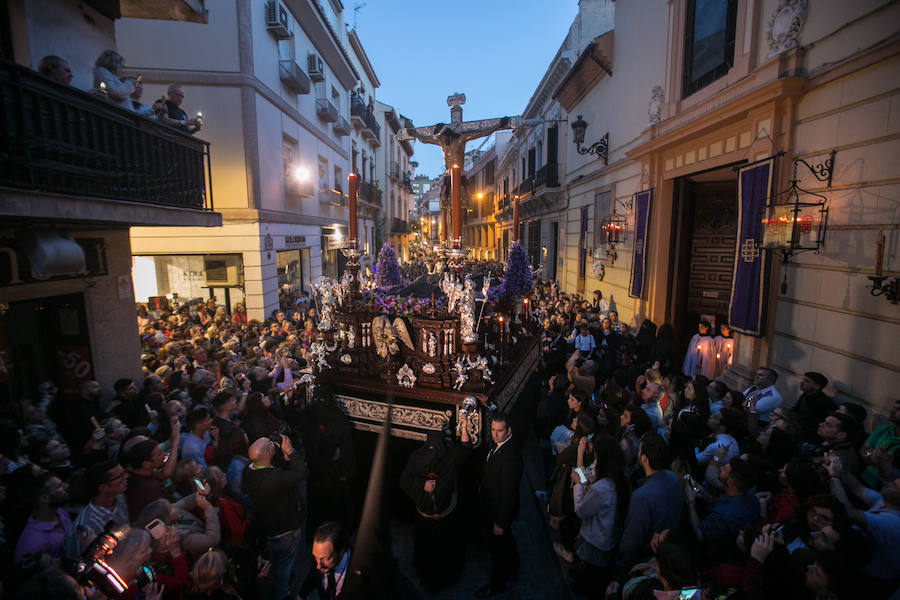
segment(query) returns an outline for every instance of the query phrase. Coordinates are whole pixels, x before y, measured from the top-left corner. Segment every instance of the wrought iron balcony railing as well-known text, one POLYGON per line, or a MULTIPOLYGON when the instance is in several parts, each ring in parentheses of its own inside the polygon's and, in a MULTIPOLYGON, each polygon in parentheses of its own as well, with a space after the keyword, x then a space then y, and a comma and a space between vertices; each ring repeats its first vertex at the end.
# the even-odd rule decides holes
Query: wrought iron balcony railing
POLYGON ((520 183, 517 189, 519 197, 533 192, 534 184, 534 175, 528 177, 520 183))
POLYGON ((391 221, 390 233, 395 234, 404 234, 409 233, 409 222, 406 220, 394 217, 391 221))
POLYGON ((546 164, 537 171, 535 178, 535 187, 539 187, 543 186, 550 187, 559 187, 558 172, 558 164, 553 163, 546 164))
POLYGON ((316 98, 316 112, 319 117, 326 122, 332 123, 337 121, 338 117, 338 111, 335 105, 329 100, 325 98, 316 98))
POLYGON ((366 105, 359 96, 351 96, 351 118, 356 118, 365 128, 369 130, 371 136, 376 140, 380 140, 380 127, 373 113, 367 109, 366 105))
POLYGON ((382 199, 382 194, 380 189, 373 183, 366 181, 360 181, 358 189, 358 197, 363 201, 380 206, 382 199))
POLYGON ((25 67, 0 60, 0 147, 0 186, 46 192, 212 211, 209 143, 170 127, 142 117, 74 88, 58 84, 25 67))

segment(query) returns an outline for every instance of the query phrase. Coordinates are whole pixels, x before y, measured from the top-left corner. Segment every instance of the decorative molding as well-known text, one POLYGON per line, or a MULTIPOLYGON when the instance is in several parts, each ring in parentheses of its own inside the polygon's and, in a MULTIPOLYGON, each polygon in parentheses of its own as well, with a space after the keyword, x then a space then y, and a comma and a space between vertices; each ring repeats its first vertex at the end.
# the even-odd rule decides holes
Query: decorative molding
POLYGON ((779 0, 778 6, 770 17, 766 27, 766 36, 769 48, 768 58, 799 47, 799 37, 806 20, 808 9, 808 0, 779 0))
MULTIPOLYGON (((391 432, 394 436, 412 439, 420 439, 424 440, 428 431, 441 431, 453 415, 451 410, 437 410, 417 407, 399 406, 394 404, 391 414, 391 422, 393 426, 391 432)), ((388 403, 340 395, 336 395, 335 400, 342 408, 358 430, 380 432, 388 407, 388 403)))
POLYGON ((661 121, 662 117, 663 91, 662 86, 656 85, 651 90, 651 97, 648 108, 649 125, 659 125, 661 121))

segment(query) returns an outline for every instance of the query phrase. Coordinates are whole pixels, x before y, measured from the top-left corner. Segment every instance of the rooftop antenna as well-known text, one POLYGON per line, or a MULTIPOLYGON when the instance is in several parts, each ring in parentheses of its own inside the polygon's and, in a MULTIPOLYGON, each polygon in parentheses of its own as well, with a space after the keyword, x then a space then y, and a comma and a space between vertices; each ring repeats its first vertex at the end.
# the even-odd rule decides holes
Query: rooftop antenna
POLYGON ((354 13, 354 18, 353 29, 357 29, 357 24, 359 11, 366 6, 367 2, 359 2, 354 5, 353 9, 354 13))

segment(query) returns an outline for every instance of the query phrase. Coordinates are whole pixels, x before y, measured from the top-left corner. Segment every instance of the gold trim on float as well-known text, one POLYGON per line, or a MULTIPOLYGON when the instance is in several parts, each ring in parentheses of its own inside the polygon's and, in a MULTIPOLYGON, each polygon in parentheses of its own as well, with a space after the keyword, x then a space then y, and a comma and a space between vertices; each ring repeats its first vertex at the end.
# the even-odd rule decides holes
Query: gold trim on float
POLYGON ((792 340, 814 347, 838 354, 888 370, 900 373, 900 366, 896 365, 892 365, 835 347, 795 336, 787 333, 775 330, 774 334, 792 340))
POLYGON ((841 308, 828 305, 814 303, 800 300, 784 296, 779 296, 777 301, 781 302, 803 306, 860 317, 888 323, 900 325, 900 319, 877 315, 872 313, 868 313, 841 308))

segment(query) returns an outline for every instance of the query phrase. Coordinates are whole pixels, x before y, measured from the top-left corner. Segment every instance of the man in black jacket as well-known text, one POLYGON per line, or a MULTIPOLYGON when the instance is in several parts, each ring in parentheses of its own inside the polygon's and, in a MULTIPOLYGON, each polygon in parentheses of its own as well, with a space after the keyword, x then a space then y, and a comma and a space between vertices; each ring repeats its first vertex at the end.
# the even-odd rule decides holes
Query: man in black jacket
POLYGON ((250 464, 245 468, 242 478, 242 490, 254 503, 256 510, 256 534, 266 538, 272 564, 272 575, 274 582, 274 598, 281 600, 285 598, 295 599, 306 574, 308 551, 304 543, 303 518, 301 514, 299 485, 308 475, 307 466, 296 453, 289 438, 281 434, 281 444, 277 445, 268 438, 260 438, 253 443, 249 451, 250 464), (273 458, 280 447, 287 469, 272 466, 273 458))
POLYGON ((519 557, 510 524, 519 517, 520 485, 523 469, 523 462, 520 449, 512 439, 512 432, 508 416, 495 413, 491 425, 492 446, 488 454, 483 473, 480 491, 482 509, 487 529, 488 547, 491 557, 490 581, 476 592, 477 597, 488 597, 501 593, 509 580, 518 578, 519 557))

